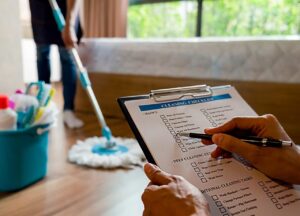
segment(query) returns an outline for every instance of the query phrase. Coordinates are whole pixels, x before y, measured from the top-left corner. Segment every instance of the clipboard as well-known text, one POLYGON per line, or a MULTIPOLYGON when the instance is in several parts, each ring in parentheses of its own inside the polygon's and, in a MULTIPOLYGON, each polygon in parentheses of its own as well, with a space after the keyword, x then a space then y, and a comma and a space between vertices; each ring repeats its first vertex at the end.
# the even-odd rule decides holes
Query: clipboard
POLYGON ((149 162, 157 165, 138 129, 131 116, 125 104, 127 100, 128 101, 135 100, 148 99, 152 98, 156 102, 166 102, 188 98, 203 98, 212 97, 214 89, 225 88, 229 88, 232 86, 230 85, 218 86, 212 87, 205 84, 197 85, 180 87, 154 90, 151 90, 150 93, 143 95, 121 97, 117 99, 119 105, 127 121, 137 140, 148 161, 149 162))
POLYGON ((181 131, 202 130, 206 127, 213 126, 214 123, 221 124, 235 116, 250 116, 257 115, 254 111, 231 85, 210 87, 206 85, 199 85, 176 88, 153 90, 149 94, 118 98, 118 102, 134 134, 148 161, 159 166, 163 170, 169 173, 182 176, 201 190, 210 205, 212 215, 222 216, 241 211, 245 215, 264 215, 267 209, 270 215, 282 216, 287 215, 293 215, 300 210, 299 204, 296 202, 285 205, 291 199, 300 201, 300 189, 295 186, 290 188, 272 180, 255 169, 244 159, 235 154, 234 157, 214 160, 210 158, 210 153, 214 150, 215 146, 200 144, 199 140, 180 138, 176 134, 181 131), (281 191, 287 190, 288 196, 283 197, 282 192, 277 194, 277 187, 282 187, 281 191), (209 114, 216 121, 212 124, 208 118, 209 114), (170 124, 171 130, 166 124, 170 124))

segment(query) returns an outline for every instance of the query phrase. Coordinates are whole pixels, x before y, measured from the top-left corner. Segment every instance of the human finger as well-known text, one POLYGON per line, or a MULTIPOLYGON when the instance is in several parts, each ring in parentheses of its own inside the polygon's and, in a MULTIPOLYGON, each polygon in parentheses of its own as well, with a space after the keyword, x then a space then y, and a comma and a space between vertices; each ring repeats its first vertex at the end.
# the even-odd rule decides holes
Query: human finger
POLYGON ((215 150, 211 152, 211 157, 216 158, 221 157, 225 158, 229 158, 231 157, 231 153, 217 146, 215 150))
POLYGON ((147 186, 147 187, 152 185, 154 184, 150 181, 147 186))
POLYGON ((158 190, 164 186, 153 185, 155 184, 149 183, 147 187, 145 188, 144 192, 153 192, 158 190))
POLYGON ((158 185, 153 185, 146 187, 141 197, 143 204, 144 202, 145 209, 152 205, 152 203, 158 202, 169 193, 170 189, 168 185, 156 186, 158 185))
POLYGON ((201 143, 205 145, 210 145, 214 143, 210 140, 208 139, 201 139, 201 143))
POLYGON ((160 186, 154 185, 150 185, 146 187, 143 193, 141 199, 142 197, 142 201, 145 203, 147 203, 151 202, 151 201, 153 198, 152 193, 153 195, 153 192, 158 190, 160 186))
POLYGON ((232 153, 224 150, 222 154, 222 157, 225 158, 231 158, 232 157, 232 153))
POLYGON ((219 147, 218 146, 214 149, 215 150, 211 152, 211 157, 216 158, 220 157, 221 155, 222 157, 222 152, 223 150, 219 147))
POLYGON ((73 48, 77 48, 77 42, 78 40, 76 34, 75 35, 70 32, 70 30, 66 29, 62 32, 62 37, 65 47, 69 49, 73 48))
POLYGON ((224 134, 214 134, 212 138, 214 143, 219 147, 229 152, 238 154, 239 155, 250 161, 250 162, 253 161, 252 155, 255 155, 255 151, 256 153, 258 151, 260 147, 244 142, 232 136, 224 134))
POLYGON ((69 49, 76 48, 77 48, 77 43, 71 39, 67 40, 65 42, 65 47, 69 49))
POLYGON ((257 129, 257 128, 264 127, 265 125, 264 117, 236 117, 221 125, 220 126, 213 128, 207 128, 203 131, 208 134, 222 133, 234 130, 236 129, 249 130, 253 131, 257 129))
POLYGON ((145 163, 144 169, 145 173, 148 178, 153 184, 160 185, 164 185, 170 183, 172 180, 172 176, 169 174, 161 170, 156 166, 153 165, 149 163, 147 163, 146 165, 145 163))
POLYGON ((146 198, 144 194, 146 193, 144 192, 141 198, 144 205, 144 207, 143 216, 150 216, 151 214, 151 202, 147 197, 146 198))
POLYGON ((151 214, 151 208, 147 206, 144 205, 144 207, 143 216, 150 216, 151 214))

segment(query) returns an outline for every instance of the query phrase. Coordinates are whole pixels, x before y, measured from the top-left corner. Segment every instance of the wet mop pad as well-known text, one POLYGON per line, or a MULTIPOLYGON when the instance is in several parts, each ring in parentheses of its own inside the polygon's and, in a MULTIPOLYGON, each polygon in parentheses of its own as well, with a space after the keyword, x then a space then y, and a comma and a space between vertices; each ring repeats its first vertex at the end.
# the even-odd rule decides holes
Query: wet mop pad
POLYGON ((95 168, 115 168, 119 167, 126 168, 132 168, 135 166, 142 166, 145 157, 136 140, 134 139, 115 137, 112 138, 116 145, 117 154, 114 148, 108 150, 102 154, 99 154, 92 152, 99 143, 104 145, 107 139, 103 137, 92 137, 94 138, 89 138, 83 141, 78 141, 70 150, 68 156, 69 161, 76 164, 81 165, 87 166, 95 168))

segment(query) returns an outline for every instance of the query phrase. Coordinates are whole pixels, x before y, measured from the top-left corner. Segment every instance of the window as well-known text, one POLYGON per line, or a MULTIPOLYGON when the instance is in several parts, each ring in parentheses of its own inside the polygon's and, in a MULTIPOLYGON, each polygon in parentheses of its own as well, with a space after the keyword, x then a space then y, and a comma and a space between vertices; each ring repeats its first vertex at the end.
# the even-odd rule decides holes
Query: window
POLYGON ((168 0, 162 1, 156 0, 131 0, 128 12, 128 36, 132 38, 167 37, 193 37, 197 35, 197 28, 201 27, 201 36, 250 36, 273 35, 298 35, 300 32, 300 0, 207 0, 168 0), (201 22, 198 22, 199 19, 198 12, 201 16, 201 22))
POLYGON ((129 6, 128 11, 128 37, 133 38, 161 37, 192 37, 195 35, 196 27, 197 1, 171 1, 173 2, 160 3, 138 4, 129 6))

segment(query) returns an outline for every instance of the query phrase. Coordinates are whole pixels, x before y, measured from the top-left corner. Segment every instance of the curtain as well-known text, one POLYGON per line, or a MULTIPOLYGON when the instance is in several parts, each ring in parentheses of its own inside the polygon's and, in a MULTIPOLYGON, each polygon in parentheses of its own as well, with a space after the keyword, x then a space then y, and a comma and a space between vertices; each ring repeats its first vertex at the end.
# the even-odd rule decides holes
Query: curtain
POLYGON ((128 0, 83 0, 83 12, 84 34, 85 37, 126 37, 127 23, 127 16, 128 0))

